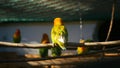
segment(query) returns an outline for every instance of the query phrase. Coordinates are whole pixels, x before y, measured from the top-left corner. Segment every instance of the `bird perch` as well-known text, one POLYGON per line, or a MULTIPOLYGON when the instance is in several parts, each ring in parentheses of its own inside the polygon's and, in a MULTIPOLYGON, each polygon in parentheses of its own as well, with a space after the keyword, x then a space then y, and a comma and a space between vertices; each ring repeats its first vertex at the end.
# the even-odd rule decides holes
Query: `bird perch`
MULTIPOLYGON (((6 42, 2 42, 1 40, 0 45, 0 47, 12 47, 25 48, 40 48, 49 47, 47 48, 55 47, 53 43, 44 44, 40 44, 28 43, 18 43, 6 42)), ((111 45, 112 46, 116 45, 120 45, 120 40, 115 40, 117 41, 113 41, 99 42, 88 42, 82 43, 68 42, 67 44, 68 46, 66 47, 72 47, 85 46, 107 46, 111 45)))

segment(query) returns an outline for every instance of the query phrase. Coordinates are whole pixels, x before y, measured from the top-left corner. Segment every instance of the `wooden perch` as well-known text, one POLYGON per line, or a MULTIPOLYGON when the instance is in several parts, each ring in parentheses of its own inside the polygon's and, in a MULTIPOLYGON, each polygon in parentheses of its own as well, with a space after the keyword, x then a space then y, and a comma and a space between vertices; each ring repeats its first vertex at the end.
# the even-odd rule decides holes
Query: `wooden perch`
POLYGON ((102 50, 100 50, 84 54, 76 55, 68 55, 55 57, 41 58, 26 58, 26 57, 19 59, 15 58, 17 59, 13 58, 15 59, 0 59, 0 63, 1 65, 5 64, 9 64, 12 65, 12 64, 16 65, 29 66, 27 65, 36 66, 53 65, 70 65, 68 64, 72 65, 71 64, 73 65, 87 63, 91 63, 91 62, 95 63, 101 61, 99 62, 104 61, 108 61, 109 60, 118 59, 119 61, 120 57, 118 55, 118 58, 116 58, 110 57, 112 58, 108 57, 104 57, 102 60, 100 54, 99 53, 107 51, 116 49, 120 48, 120 47, 115 47, 113 48, 102 50))
POLYGON ((110 45, 120 45, 120 40, 115 40, 117 41, 111 41, 101 42, 97 42, 85 43, 86 46, 92 46, 93 45, 94 46, 101 45, 105 46, 110 45))
POLYGON ((101 46, 114 45, 120 45, 120 40, 115 40, 117 41, 112 41, 100 42, 89 42, 81 43, 77 43, 71 42, 67 43, 69 47, 70 46, 76 46, 74 47, 79 46, 101 46))
MULTIPOLYGON (((43 66, 43 65, 66 65, 66 64, 79 64, 79 63, 83 63, 83 62, 94 62, 94 61, 98 61, 99 58, 98 57, 74 57, 74 58, 72 57, 72 58, 65 58, 65 59, 64 58, 56 58, 56 59, 51 59, 51 60, 41 60, 41 61, 26 61, 26 62, 14 62, 14 63, 9 63, 9 64, 20 64, 21 65, 22 64, 23 66, 25 66, 29 64, 29 65, 32 65, 32 66, 41 66, 41 65, 43 66)), ((6 63, 1 63, 1 64, 8 64, 7 62, 6 63)), ((12 61, 12 60, 8 60, 8 61, 12 61)), ((24 60, 25 60, 25 59, 24 60)), ((14 60, 13 60, 14 61, 14 60)))
MULTIPOLYGON (((95 57, 97 57, 96 55, 100 53, 103 52, 105 52, 115 50, 120 48, 120 46, 116 47, 115 47, 103 50, 99 50, 86 53, 82 54, 66 55, 59 56, 53 57, 41 58, 39 57, 35 58, 31 58, 17 59, 9 59, 11 60, 5 59, 0 59, 0 63, 10 63, 23 62, 37 61, 53 60, 58 59, 63 59, 72 58, 83 57, 93 55, 95 55, 95 57)), ((100 56, 98 56, 98 57, 102 57, 100 56)), ((62 60, 61 62, 63 62, 62 60)))
POLYGON ((38 48, 49 47, 47 48, 51 47, 55 47, 54 46, 52 43, 44 44, 35 44, 23 43, 18 43, 6 42, 0 42, 0 46, 3 47, 13 47, 26 48, 38 48))
MULTIPOLYGON (((103 63, 107 61, 113 62, 111 61, 116 60, 120 60, 120 58, 118 57, 115 58, 111 57, 107 57, 102 60, 100 60, 100 57, 76 57, 72 58, 68 58, 62 59, 64 58, 59 58, 52 60, 36 61, 31 61, 25 62, 13 63, 9 63, 10 65, 13 65, 22 66, 20 67, 25 66, 23 68, 27 67, 27 68, 31 66, 38 66, 51 65, 78 65, 79 64, 80 65, 94 63, 94 64, 99 63, 103 63)), ((0 63, 3 65, 4 64, 8 64, 8 63, 0 63)))
MULTIPOLYGON (((6 42, 2 42, 1 40, 0 45, 2 47, 13 47, 26 48, 38 48, 49 47, 47 48, 51 47, 49 48, 54 47, 54 44, 50 43, 46 44, 37 44, 23 43, 18 43, 6 42)), ((67 44, 69 48, 69 46, 72 47, 85 46, 102 46, 113 45, 111 46, 116 45, 120 45, 120 40, 115 40, 117 41, 113 41, 99 42, 90 42, 80 43, 68 42, 67 44)))

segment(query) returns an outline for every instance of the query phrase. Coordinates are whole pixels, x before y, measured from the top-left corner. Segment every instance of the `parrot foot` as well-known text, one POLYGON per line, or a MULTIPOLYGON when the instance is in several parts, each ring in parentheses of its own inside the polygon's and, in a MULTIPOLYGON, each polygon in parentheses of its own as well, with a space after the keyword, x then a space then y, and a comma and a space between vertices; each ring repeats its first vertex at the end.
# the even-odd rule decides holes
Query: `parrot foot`
POLYGON ((54 43, 53 46, 54 47, 58 46, 58 44, 56 43, 54 43))

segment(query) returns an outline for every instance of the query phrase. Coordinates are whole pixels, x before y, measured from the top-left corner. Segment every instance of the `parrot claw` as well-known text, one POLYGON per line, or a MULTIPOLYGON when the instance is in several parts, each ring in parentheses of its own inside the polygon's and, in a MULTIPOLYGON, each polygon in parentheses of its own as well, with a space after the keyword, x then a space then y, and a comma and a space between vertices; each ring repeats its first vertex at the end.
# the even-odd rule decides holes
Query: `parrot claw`
POLYGON ((54 42, 53 44, 52 48, 53 47, 57 46, 56 42, 55 44, 54 42))

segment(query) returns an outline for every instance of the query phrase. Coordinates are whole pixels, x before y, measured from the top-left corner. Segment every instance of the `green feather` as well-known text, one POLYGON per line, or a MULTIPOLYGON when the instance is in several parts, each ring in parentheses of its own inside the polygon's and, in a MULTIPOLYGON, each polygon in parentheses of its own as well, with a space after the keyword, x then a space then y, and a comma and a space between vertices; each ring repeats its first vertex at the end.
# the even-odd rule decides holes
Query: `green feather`
POLYGON ((16 43, 20 43, 21 41, 21 36, 17 36, 19 37, 13 37, 13 42, 16 43))
POLYGON ((54 26, 52 29, 51 34, 52 42, 55 43, 57 43, 63 50, 65 48, 65 44, 68 40, 68 34, 67 29, 63 26, 54 26), (58 40, 62 37, 64 38, 64 43, 58 40))
POLYGON ((61 48, 59 46, 55 46, 57 47, 51 48, 52 55, 53 57, 58 56, 60 56, 62 52, 61 53, 61 48))
POLYGON ((48 48, 41 48, 40 47, 39 52, 42 58, 43 57, 45 57, 43 58, 48 57, 48 48))
POLYGON ((51 49, 52 51, 52 55, 55 56, 60 56, 61 52, 61 50, 65 50, 66 49, 66 45, 65 45, 68 40, 68 33, 66 28, 64 28, 66 27, 62 25, 60 26, 54 26, 51 31, 51 38, 53 43, 58 45, 59 46, 51 49), (62 41, 61 39, 62 37, 62 41))
MULTIPOLYGON (((46 48, 40 48, 39 51, 41 57, 44 58, 48 57, 48 50, 50 49, 46 48)), ((42 44, 46 44, 49 43, 49 38, 47 34, 45 32, 42 36, 41 42, 42 44)))

